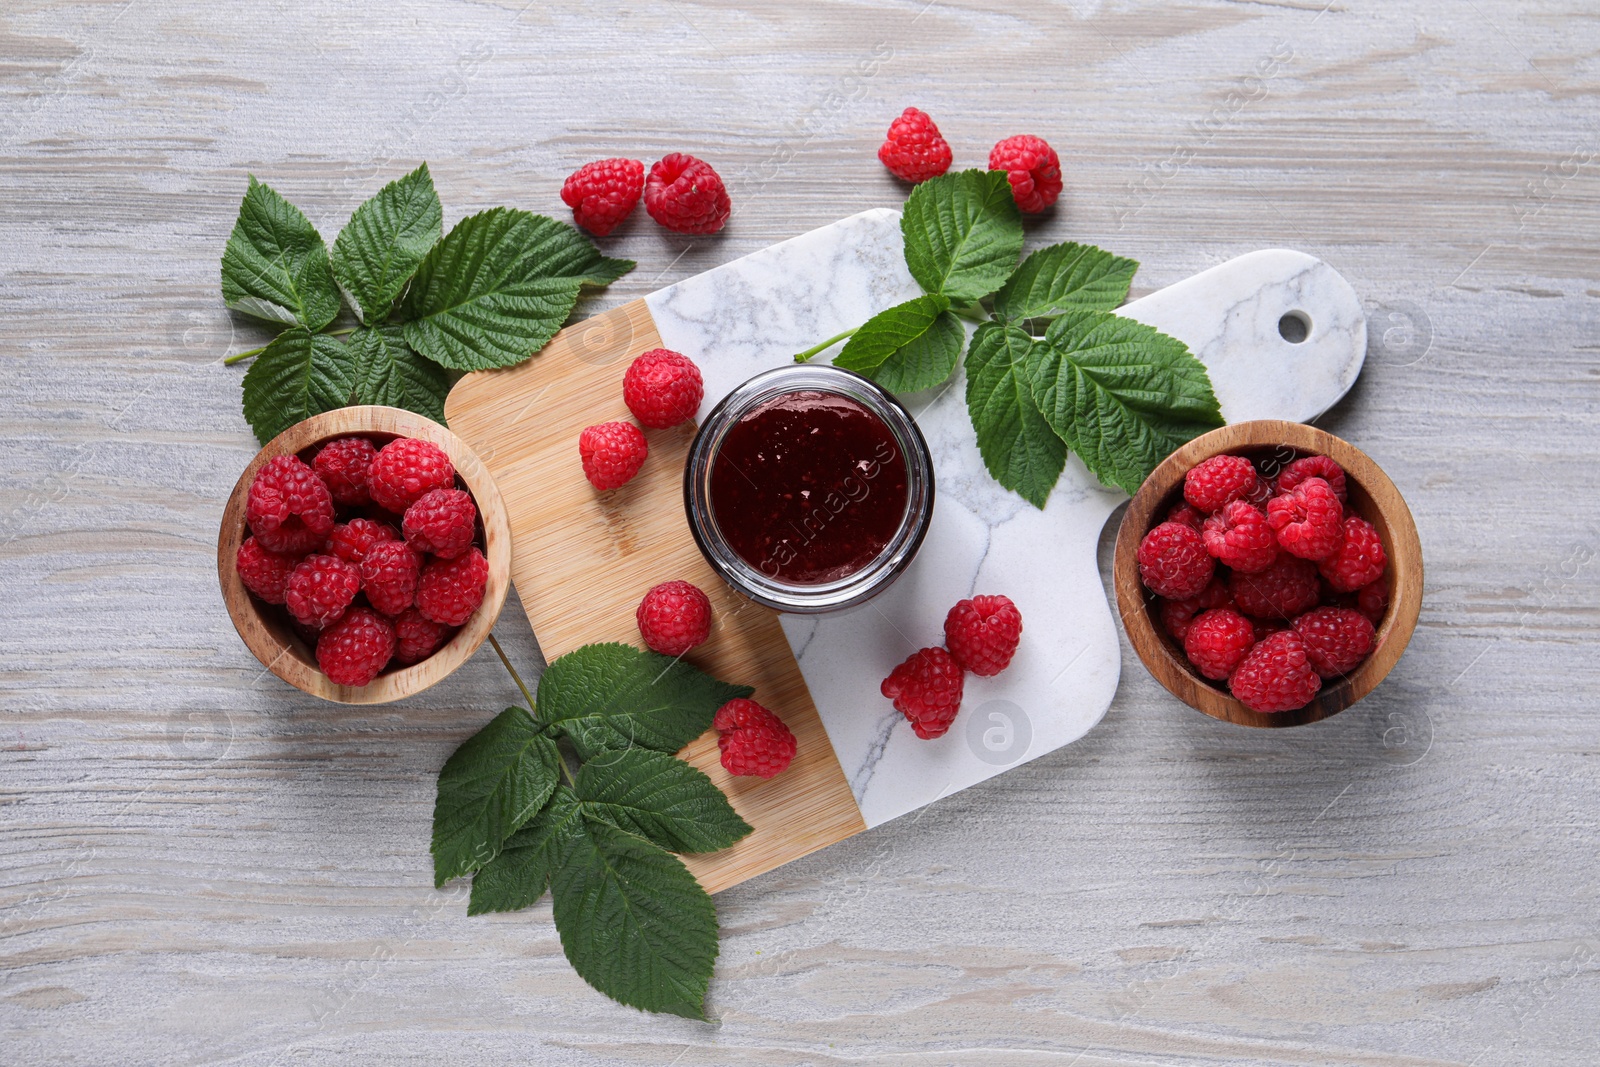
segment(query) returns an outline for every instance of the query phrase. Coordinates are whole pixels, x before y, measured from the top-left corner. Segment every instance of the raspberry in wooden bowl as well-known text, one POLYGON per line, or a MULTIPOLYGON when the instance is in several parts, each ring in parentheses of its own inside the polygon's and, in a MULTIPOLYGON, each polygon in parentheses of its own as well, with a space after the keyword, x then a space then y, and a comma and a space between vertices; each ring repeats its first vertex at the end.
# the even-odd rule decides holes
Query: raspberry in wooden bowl
POLYGON ((415 694, 442 679, 468 659, 485 640, 503 605, 509 583, 510 541, 506 513, 497 488, 476 454, 448 429, 422 416, 396 408, 363 405, 327 412, 295 424, 266 445, 242 474, 225 508, 218 543, 218 573, 224 599, 241 638, 267 669, 304 692, 343 703, 384 703, 415 694))
POLYGON ((1365 453, 1331 434, 1300 423, 1260 420, 1220 427, 1182 446, 1155 469, 1134 496, 1119 527, 1113 566, 1119 610, 1132 645, 1150 672, 1173 694, 1212 717, 1249 727, 1301 726, 1334 715, 1368 694, 1397 662, 1415 627, 1420 609, 1424 563, 1412 516, 1394 484, 1365 453))

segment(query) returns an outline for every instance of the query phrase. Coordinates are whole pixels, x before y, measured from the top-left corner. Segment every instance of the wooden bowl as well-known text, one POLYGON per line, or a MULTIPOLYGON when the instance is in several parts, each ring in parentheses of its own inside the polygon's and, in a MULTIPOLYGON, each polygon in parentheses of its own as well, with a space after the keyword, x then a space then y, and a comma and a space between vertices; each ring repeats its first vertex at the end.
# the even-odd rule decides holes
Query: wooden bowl
POLYGON ((218 540, 218 573, 224 600, 241 638, 266 668, 296 688, 328 700, 354 704, 384 703, 416 694, 441 680, 470 658, 487 637, 502 608, 508 590, 510 569, 510 537, 505 508, 495 483, 475 453, 451 431, 421 415, 389 406, 358 406, 326 412, 293 425, 268 443, 242 473, 226 505, 218 540), (474 496, 482 525, 489 575, 483 603, 447 644, 421 662, 382 673, 367 686, 356 688, 334 684, 317 667, 314 651, 295 632, 282 612, 253 598, 238 577, 234 559, 246 535, 245 507, 248 488, 261 467, 274 457, 302 453, 329 438, 353 434, 369 435, 380 442, 402 436, 427 440, 441 447, 451 458, 459 479, 474 496))
POLYGON ((1285 727, 1302 725, 1330 717, 1364 697, 1384 678, 1402 654, 1419 617, 1423 580, 1422 552, 1411 513, 1393 483, 1367 455, 1344 440, 1305 424, 1271 420, 1259 420, 1225 426, 1200 436, 1177 450, 1155 469, 1134 496, 1119 526, 1113 564, 1114 582, 1121 616, 1130 641, 1147 668, 1169 691, 1193 707, 1219 719, 1252 727, 1285 727), (1329 455, 1347 472, 1348 507, 1373 524, 1387 553, 1391 600, 1378 626, 1374 651, 1353 673, 1325 685, 1311 703, 1296 711, 1256 713, 1195 671, 1151 610, 1155 597, 1141 585, 1136 556, 1141 539, 1181 497, 1185 473, 1201 461, 1223 453, 1244 455, 1260 464, 1281 466, 1303 454, 1329 455))

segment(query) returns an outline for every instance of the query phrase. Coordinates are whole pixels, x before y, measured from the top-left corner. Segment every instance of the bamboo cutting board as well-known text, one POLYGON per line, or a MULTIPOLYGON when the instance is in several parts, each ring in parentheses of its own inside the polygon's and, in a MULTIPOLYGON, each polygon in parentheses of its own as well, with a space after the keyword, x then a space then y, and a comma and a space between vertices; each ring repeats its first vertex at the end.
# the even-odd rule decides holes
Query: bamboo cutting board
MULTIPOLYGON (((717 891, 1076 741, 1103 717, 1122 667, 1116 627, 1095 562, 1103 522, 1126 497, 1099 484, 1074 456, 1043 511, 1027 505, 986 476, 966 413, 961 372, 942 388, 903 397, 929 441, 937 484, 933 520, 919 556, 894 586, 864 606, 823 616, 777 616, 730 591, 699 556, 683 513, 682 472, 694 427, 647 432, 651 452, 639 476, 619 491, 597 494, 582 475, 575 442, 584 426, 630 417, 622 400, 621 377, 634 355, 654 347, 671 347, 695 359, 707 380, 703 414, 740 381, 921 292, 904 267, 897 212, 882 209, 863 213, 696 276, 562 331, 537 357, 515 368, 467 375, 445 404, 451 428, 477 451, 501 489, 512 531, 512 576, 541 647, 550 659, 595 640, 640 643, 633 613, 645 590, 662 581, 685 578, 706 590, 718 615, 711 640, 687 658, 720 678, 756 686, 755 698, 781 715, 798 737, 799 755, 787 771, 768 782, 725 775, 711 732, 683 752, 721 787, 755 831, 731 850, 684 859, 709 891, 717 891), (942 643, 941 621, 951 604, 976 593, 1007 593, 1026 620, 1023 641, 1010 668, 994 678, 968 677, 962 711, 949 734, 931 741, 918 740, 877 689, 880 678, 919 646, 942 643)), ((1326 264, 1300 252, 1269 250, 1242 256, 1118 310, 1184 341, 1207 366, 1226 419, 1310 419, 1340 399, 1359 373, 1366 346, 1364 315, 1350 286, 1326 264)))
POLYGON ((797 757, 784 773, 771 780, 731 776, 722 768, 714 731, 688 745, 681 755, 712 778, 754 831, 729 850, 683 858, 709 892, 713 893, 863 830, 864 823, 775 613, 736 594, 717 577, 693 543, 682 505, 682 473, 695 426, 647 431, 650 453, 638 476, 619 490, 598 494, 582 474, 576 443, 582 429, 597 422, 632 419, 622 399, 622 374, 635 355, 663 345, 643 300, 638 300, 562 330, 536 358, 510 370, 470 374, 454 388, 445 405, 450 426, 473 445, 501 488, 512 530, 512 577, 541 648, 548 660, 591 642, 616 641, 640 645, 634 610, 650 586, 681 578, 708 592, 716 621, 710 640, 685 658, 723 680, 755 686, 755 698, 779 714, 798 739, 797 757))

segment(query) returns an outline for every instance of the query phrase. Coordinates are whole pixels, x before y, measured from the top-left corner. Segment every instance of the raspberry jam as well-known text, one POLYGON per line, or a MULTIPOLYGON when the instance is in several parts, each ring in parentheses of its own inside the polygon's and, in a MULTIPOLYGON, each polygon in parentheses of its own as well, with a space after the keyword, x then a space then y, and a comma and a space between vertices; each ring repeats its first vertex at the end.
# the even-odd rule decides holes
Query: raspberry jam
POLYGON ((810 364, 788 366, 760 374, 730 391, 699 427, 685 470, 685 507, 691 531, 705 558, 724 580, 754 601, 781 611, 804 613, 832 611, 860 604, 891 584, 915 558, 931 519, 934 491, 931 457, 913 418, 894 397, 869 380, 839 368, 810 364))
POLYGON ((766 399, 736 420, 724 437, 711 469, 711 510, 730 547, 746 562, 775 580, 802 585, 835 582, 865 569, 884 551, 902 525, 908 496, 906 461, 888 425, 865 405, 847 396, 815 390, 797 390, 766 399))

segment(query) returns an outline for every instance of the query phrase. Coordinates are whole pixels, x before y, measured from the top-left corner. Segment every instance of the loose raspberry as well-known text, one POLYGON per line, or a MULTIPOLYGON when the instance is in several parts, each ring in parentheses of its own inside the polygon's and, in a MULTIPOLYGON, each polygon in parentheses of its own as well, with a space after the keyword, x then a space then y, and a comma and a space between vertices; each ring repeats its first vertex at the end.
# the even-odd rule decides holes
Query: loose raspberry
POLYGON ((1320 677, 1328 679, 1348 673, 1361 663, 1372 650, 1375 642, 1375 631, 1372 623, 1358 611, 1335 607, 1319 607, 1297 617, 1292 625, 1304 643, 1308 661, 1320 677))
POLYGON ((585 164, 567 178, 560 192, 561 199, 572 209, 575 223, 597 236, 606 236, 631 213, 641 196, 644 182, 644 164, 640 161, 624 158, 608 158, 585 164))
POLYGON ((696 414, 704 395, 703 379, 699 368, 685 355, 663 348, 656 348, 643 353, 631 363, 624 376, 624 399, 629 410, 644 428, 668 428, 688 420, 696 414))
POLYGON ((1278 558, 1278 544, 1267 517, 1256 507, 1240 498, 1231 502, 1205 520, 1201 533, 1207 551, 1222 563, 1241 573, 1257 573, 1266 569, 1278 558))
POLYGON ((246 499, 246 522, 263 548, 276 552, 300 554, 319 550, 334 524, 334 504, 329 489, 310 467, 297 457, 291 455, 275 457, 263 466, 252 481, 246 499))
POLYGON ((1253 624, 1242 615, 1229 609, 1215 609, 1200 615, 1189 628, 1183 643, 1186 657, 1206 678, 1219 681, 1227 678, 1239 664, 1256 642, 1253 624))
POLYGON ((426 659, 446 643, 455 632, 453 628, 429 620, 412 606, 400 613, 393 621, 396 643, 394 658, 399 664, 408 665, 426 659))
POLYGON ((1280 555, 1277 561, 1265 570, 1256 574, 1233 573, 1229 579, 1229 589, 1239 609, 1246 614, 1260 618, 1275 618, 1290 619, 1319 603, 1321 588, 1315 563, 1289 555, 1280 555))
POLYGON ((947 615, 944 626, 947 648, 953 657, 963 668, 980 677, 994 676, 1004 670, 1010 663, 1017 649, 1023 628, 1022 617, 1012 601, 1003 595, 977 596, 958 602, 947 615))
POLYGON ((1327 456, 1313 455, 1297 459, 1286 465, 1276 478, 1276 491, 1280 494, 1291 492, 1308 478, 1315 477, 1323 479, 1332 489, 1341 502, 1347 501, 1347 480, 1346 473, 1339 464, 1327 456))
POLYGON ((1212 578, 1216 562, 1207 552, 1201 536, 1194 528, 1176 522, 1165 522, 1155 527, 1142 539, 1137 554, 1140 575, 1146 586, 1158 595, 1177 600, 1198 594, 1212 578))
POLYGON ((363 589, 373 607, 385 615, 395 616, 410 608, 415 601, 421 573, 422 557, 409 543, 396 540, 383 542, 373 546, 360 564, 360 575, 363 589))
POLYGON ((1343 542, 1335 553, 1320 563, 1320 572, 1338 592, 1353 592, 1379 579, 1383 574, 1388 559, 1375 526, 1358 516, 1350 516, 1343 523, 1343 542))
POLYGON ((1268 504, 1267 517, 1279 545, 1290 554, 1314 561, 1325 559, 1337 551, 1343 540, 1343 506, 1328 482, 1319 477, 1308 477, 1288 492, 1275 496, 1268 504))
POLYGON ((699 235, 715 233, 723 227, 731 212, 731 201, 720 177, 710 165, 690 155, 673 152, 652 165, 645 187, 644 198, 647 212, 657 223, 674 232, 699 235))
POLYGON ((917 183, 945 173, 949 168, 953 159, 951 147, 928 115, 915 107, 908 107, 889 126, 884 143, 878 149, 878 158, 894 176, 908 182, 917 183))
POLYGON ((929 647, 917 651, 897 666, 882 683, 880 690, 909 721, 915 734, 921 739, 933 739, 945 734, 959 711, 964 688, 964 677, 961 667, 945 648, 929 647))
POLYGON ((788 767, 797 751, 797 742, 793 734, 778 716, 753 700, 739 698, 727 702, 716 712, 712 726, 720 732, 718 741, 722 766, 731 774, 737 776, 754 776, 769 780, 788 767))
POLYGON ((642 599, 636 611, 637 626, 648 648, 661 654, 678 657, 707 640, 712 625, 712 613, 709 599, 703 591, 687 581, 669 581, 652 587, 642 599))
POLYGON ((1180 501, 1169 509, 1164 521, 1169 522, 1176 522, 1190 526, 1198 532, 1202 530, 1206 515, 1185 501, 1180 501))
POLYGON ((1266 713, 1296 710, 1310 702, 1320 689, 1321 683, 1315 670, 1310 666, 1302 638, 1292 631, 1283 631, 1266 637, 1247 653, 1228 681, 1234 697, 1254 711, 1266 713))
POLYGON ((635 476, 648 455, 648 443, 642 431, 629 423, 615 421, 587 427, 580 435, 579 442, 580 457, 585 476, 598 490, 607 491, 624 485, 635 476))
POLYGON ((1219 577, 1215 577, 1197 596, 1179 600, 1161 600, 1158 612, 1164 628, 1181 645, 1194 618, 1202 612, 1219 608, 1235 609, 1235 605, 1226 583, 1219 577))
POLYGON ((324 445, 314 457, 312 465, 318 475, 327 485, 336 504, 359 507, 369 502, 368 475, 371 462, 377 451, 372 442, 364 437, 345 437, 336 439, 324 445))
POLYGON ((359 574, 354 567, 334 555, 318 554, 306 557, 292 571, 285 585, 285 602, 290 613, 302 624, 319 629, 328 627, 342 616, 360 590, 359 574))
POLYGON ((370 683, 391 659, 396 645, 395 632, 389 620, 368 608, 356 607, 321 634, 316 645, 318 665, 331 681, 343 686, 361 687, 370 683))
POLYGON ((416 607, 429 620, 448 626, 463 625, 483 602, 489 570, 486 558, 475 546, 453 560, 433 560, 422 570, 415 598, 416 607))
POLYGON ((404 515, 402 528, 406 541, 419 551, 432 554, 443 559, 454 559, 471 545, 476 535, 477 510, 471 495, 463 490, 448 488, 431 490, 410 506, 404 515))
POLYGON ((358 516, 343 524, 336 524, 330 534, 325 547, 326 551, 353 565, 359 566, 368 551, 379 542, 399 540, 399 533, 389 524, 358 516))
POLYGON ((374 503, 400 516, 419 498, 433 489, 448 488, 454 484, 455 470, 447 454, 437 445, 421 439, 398 438, 385 445, 375 456, 369 469, 369 490, 374 503))
POLYGON ((1381 623, 1389 602, 1389 584, 1386 576, 1382 576, 1361 588, 1357 595, 1356 608, 1376 627, 1381 623))
POLYGON ((288 577, 299 561, 299 557, 290 554, 273 552, 263 547, 257 538, 252 536, 242 542, 236 554, 236 569, 240 579, 249 591, 268 604, 281 605, 285 603, 285 588, 288 577))
POLYGON ((1006 170, 1015 201, 1021 211, 1031 213, 1041 212, 1055 203, 1063 188, 1058 155, 1043 139, 1028 135, 1019 135, 999 141, 990 152, 989 170, 1006 170))
POLYGON ((1188 471, 1185 477, 1184 497, 1187 502, 1205 514, 1214 513, 1234 500, 1246 497, 1258 491, 1260 479, 1252 463, 1244 457, 1231 455, 1218 455, 1207 459, 1188 471))

